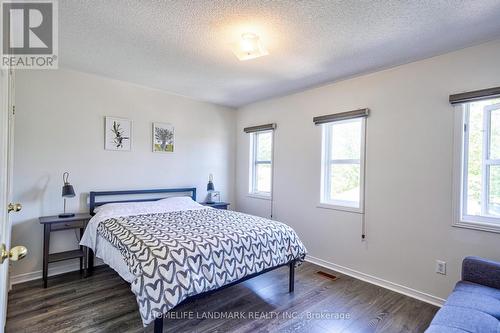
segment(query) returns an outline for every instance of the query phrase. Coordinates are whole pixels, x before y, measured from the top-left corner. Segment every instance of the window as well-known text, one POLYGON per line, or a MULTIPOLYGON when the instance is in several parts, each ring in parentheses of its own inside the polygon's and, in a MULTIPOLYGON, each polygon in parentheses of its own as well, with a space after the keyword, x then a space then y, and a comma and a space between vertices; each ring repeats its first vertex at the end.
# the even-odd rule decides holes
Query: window
POLYGON ((255 132, 250 134, 250 177, 249 192, 250 194, 264 197, 271 197, 272 179, 272 166, 273 132, 274 131, 270 130, 266 131, 255 132))
POLYGON ((500 232, 500 99, 497 98, 463 104, 461 112, 457 112, 460 119, 457 123, 459 132, 460 154, 459 168, 460 172, 455 173, 459 175, 460 191, 459 205, 455 205, 459 208, 459 218, 455 225, 500 232))
POLYGON ((322 124, 322 161, 321 184, 321 195, 320 206, 324 205, 328 208, 336 208, 350 211, 359 212, 363 212, 364 178, 364 157, 365 117, 345 120, 322 124))

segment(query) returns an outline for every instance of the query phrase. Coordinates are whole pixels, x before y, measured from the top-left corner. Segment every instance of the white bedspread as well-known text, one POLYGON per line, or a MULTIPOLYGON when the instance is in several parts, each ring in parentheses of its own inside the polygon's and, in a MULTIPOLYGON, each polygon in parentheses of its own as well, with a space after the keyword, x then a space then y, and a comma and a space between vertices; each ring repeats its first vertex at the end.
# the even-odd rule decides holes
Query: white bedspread
POLYGON ((199 204, 188 197, 173 197, 157 201, 151 202, 125 203, 108 204, 96 208, 96 213, 89 222, 84 234, 80 242, 81 245, 91 248, 94 252, 97 258, 100 258, 106 264, 116 271, 123 279, 130 283, 134 280, 134 276, 130 271, 119 250, 108 241, 97 234, 97 229, 99 224, 109 218, 130 216, 142 214, 160 213, 178 211, 198 209, 213 209, 199 204))

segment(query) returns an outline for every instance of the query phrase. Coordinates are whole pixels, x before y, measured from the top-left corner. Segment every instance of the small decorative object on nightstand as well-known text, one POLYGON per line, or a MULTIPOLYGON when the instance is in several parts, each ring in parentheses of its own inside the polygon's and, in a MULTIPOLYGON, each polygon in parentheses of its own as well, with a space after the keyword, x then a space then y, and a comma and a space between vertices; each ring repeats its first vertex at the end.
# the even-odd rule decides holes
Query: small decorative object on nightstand
POLYGON ((227 210, 230 203, 224 202, 216 202, 210 203, 206 202, 202 202, 201 205, 208 206, 214 208, 220 209, 227 210))
POLYGON ((66 218, 73 217, 76 215, 73 213, 66 213, 66 199, 69 198, 75 197, 75 192, 73 186, 69 183, 68 179, 69 177, 69 173, 64 171, 63 175, 63 179, 62 196, 64 199, 64 211, 62 214, 58 214, 60 218, 66 218))
POLYGON ((216 191, 210 191, 212 192, 208 192, 207 199, 206 203, 219 203, 221 201, 220 198, 220 192, 216 191))
POLYGON ((47 288, 48 270, 48 264, 54 262, 78 258, 80 259, 80 271, 82 274, 85 270, 85 277, 88 272, 87 265, 88 249, 82 246, 78 249, 62 252, 49 254, 50 240, 50 235, 51 231, 56 231, 72 229, 80 229, 80 238, 81 238, 88 223, 91 218, 90 214, 84 213, 79 214, 75 214, 71 217, 62 218, 58 216, 50 216, 40 217, 39 221, 44 227, 43 258, 43 278, 44 288, 47 288))

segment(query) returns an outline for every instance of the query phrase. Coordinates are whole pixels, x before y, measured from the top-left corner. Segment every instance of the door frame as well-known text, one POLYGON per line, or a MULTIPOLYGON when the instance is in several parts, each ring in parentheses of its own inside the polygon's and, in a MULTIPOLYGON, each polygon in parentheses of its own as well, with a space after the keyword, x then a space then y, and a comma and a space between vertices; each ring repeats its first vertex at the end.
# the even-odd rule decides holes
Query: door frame
MULTIPOLYGON (((13 160, 13 143, 14 135, 13 130, 14 112, 14 72, 10 69, 0 69, 0 161, 0 244, 5 244, 7 250, 10 248, 11 234, 11 224, 7 207, 8 203, 11 202, 12 192, 13 160)), ((9 280, 9 261, 5 260, 0 266, 0 331, 4 331, 6 321, 8 290, 10 285, 9 280)))

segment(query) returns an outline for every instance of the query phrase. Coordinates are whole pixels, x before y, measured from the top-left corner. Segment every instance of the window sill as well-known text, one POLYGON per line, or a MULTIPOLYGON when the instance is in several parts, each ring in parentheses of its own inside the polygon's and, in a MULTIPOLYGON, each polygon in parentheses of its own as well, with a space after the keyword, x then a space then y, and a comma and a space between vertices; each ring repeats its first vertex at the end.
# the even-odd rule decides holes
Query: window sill
POLYGON ((248 193, 247 196, 252 198, 264 200, 269 200, 269 201, 273 198, 269 195, 266 195, 254 193, 248 193))
POLYGON ((489 232, 498 233, 500 233, 500 224, 495 224, 482 222, 464 221, 460 221, 453 224, 454 227, 470 229, 489 232))
POLYGON ((360 208, 344 206, 335 205, 331 204, 319 203, 316 207, 318 208, 334 210, 348 212, 360 214, 363 214, 363 210, 360 208))

